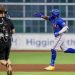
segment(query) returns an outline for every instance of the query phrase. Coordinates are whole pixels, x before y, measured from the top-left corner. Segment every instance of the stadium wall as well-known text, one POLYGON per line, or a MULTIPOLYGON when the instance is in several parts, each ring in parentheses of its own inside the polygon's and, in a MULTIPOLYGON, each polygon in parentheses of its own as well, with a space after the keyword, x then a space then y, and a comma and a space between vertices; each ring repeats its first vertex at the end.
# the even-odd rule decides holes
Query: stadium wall
MULTIPOLYGON (((54 42, 54 35, 49 33, 45 34, 47 33, 41 34, 22 34, 24 33, 21 34, 17 33, 13 35, 12 47, 10 48, 13 50, 50 50, 50 49, 52 46, 54 42)), ((65 43, 67 47, 71 47, 75 48, 75 34, 66 34, 65 37, 66 38, 65 43)), ((59 50, 60 50, 60 49, 59 48, 59 50)))

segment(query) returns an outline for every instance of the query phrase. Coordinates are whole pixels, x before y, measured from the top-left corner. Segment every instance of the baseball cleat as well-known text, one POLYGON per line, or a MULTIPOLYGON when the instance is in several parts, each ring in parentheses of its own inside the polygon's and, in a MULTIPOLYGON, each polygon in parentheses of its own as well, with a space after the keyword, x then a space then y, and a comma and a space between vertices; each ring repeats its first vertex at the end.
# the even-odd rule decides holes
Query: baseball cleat
POLYGON ((55 70, 55 66, 50 66, 52 65, 49 66, 43 69, 50 71, 54 71, 55 70))

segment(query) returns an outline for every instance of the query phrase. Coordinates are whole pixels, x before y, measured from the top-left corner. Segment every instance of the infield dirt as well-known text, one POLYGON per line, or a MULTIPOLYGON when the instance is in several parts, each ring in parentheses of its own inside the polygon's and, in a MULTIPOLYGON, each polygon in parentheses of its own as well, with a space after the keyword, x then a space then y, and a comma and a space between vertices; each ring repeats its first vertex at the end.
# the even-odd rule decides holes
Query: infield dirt
MULTIPOLYGON (((41 64, 13 64, 12 67, 14 72, 20 72, 18 71, 23 72, 42 72, 47 71, 43 69, 49 65, 41 64)), ((56 64, 56 66, 55 73, 56 71, 61 72, 75 72, 75 64, 56 64)), ((0 71, 5 71, 7 69, 2 65, 0 65, 0 71)))

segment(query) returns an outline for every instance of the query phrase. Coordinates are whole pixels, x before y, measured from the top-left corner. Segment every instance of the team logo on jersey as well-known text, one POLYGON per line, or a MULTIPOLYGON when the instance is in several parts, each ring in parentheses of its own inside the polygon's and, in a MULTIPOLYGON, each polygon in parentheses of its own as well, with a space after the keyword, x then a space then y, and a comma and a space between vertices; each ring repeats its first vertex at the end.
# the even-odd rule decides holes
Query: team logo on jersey
POLYGON ((57 24, 53 24, 53 28, 58 28, 59 26, 57 24))

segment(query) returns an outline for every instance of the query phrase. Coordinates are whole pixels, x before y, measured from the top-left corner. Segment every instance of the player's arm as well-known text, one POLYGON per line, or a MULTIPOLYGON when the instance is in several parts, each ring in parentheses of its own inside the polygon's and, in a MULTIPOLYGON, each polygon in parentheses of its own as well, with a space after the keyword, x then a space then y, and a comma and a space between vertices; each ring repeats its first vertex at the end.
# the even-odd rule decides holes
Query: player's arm
POLYGON ((13 35, 16 31, 15 32, 15 28, 12 22, 11 29, 11 31, 13 35))
POLYGON ((37 17, 44 18, 42 19, 48 20, 49 16, 46 16, 42 13, 35 13, 34 16, 37 17))
POLYGON ((40 18, 44 18, 42 19, 48 20, 48 16, 43 16, 40 18))
POLYGON ((67 31, 68 30, 68 26, 64 23, 66 22, 63 22, 62 25, 63 26, 61 30, 59 32, 53 33, 55 34, 55 38, 56 37, 61 34, 67 31))
POLYGON ((9 19, 9 21, 11 28, 11 33, 14 34, 16 32, 15 29, 13 22, 9 19))
POLYGON ((59 34, 61 34, 67 31, 68 30, 68 26, 66 24, 59 32, 59 34))
POLYGON ((61 34, 67 31, 68 29, 68 27, 64 21, 60 21, 61 25, 59 25, 63 28, 59 31, 59 34, 61 34))

